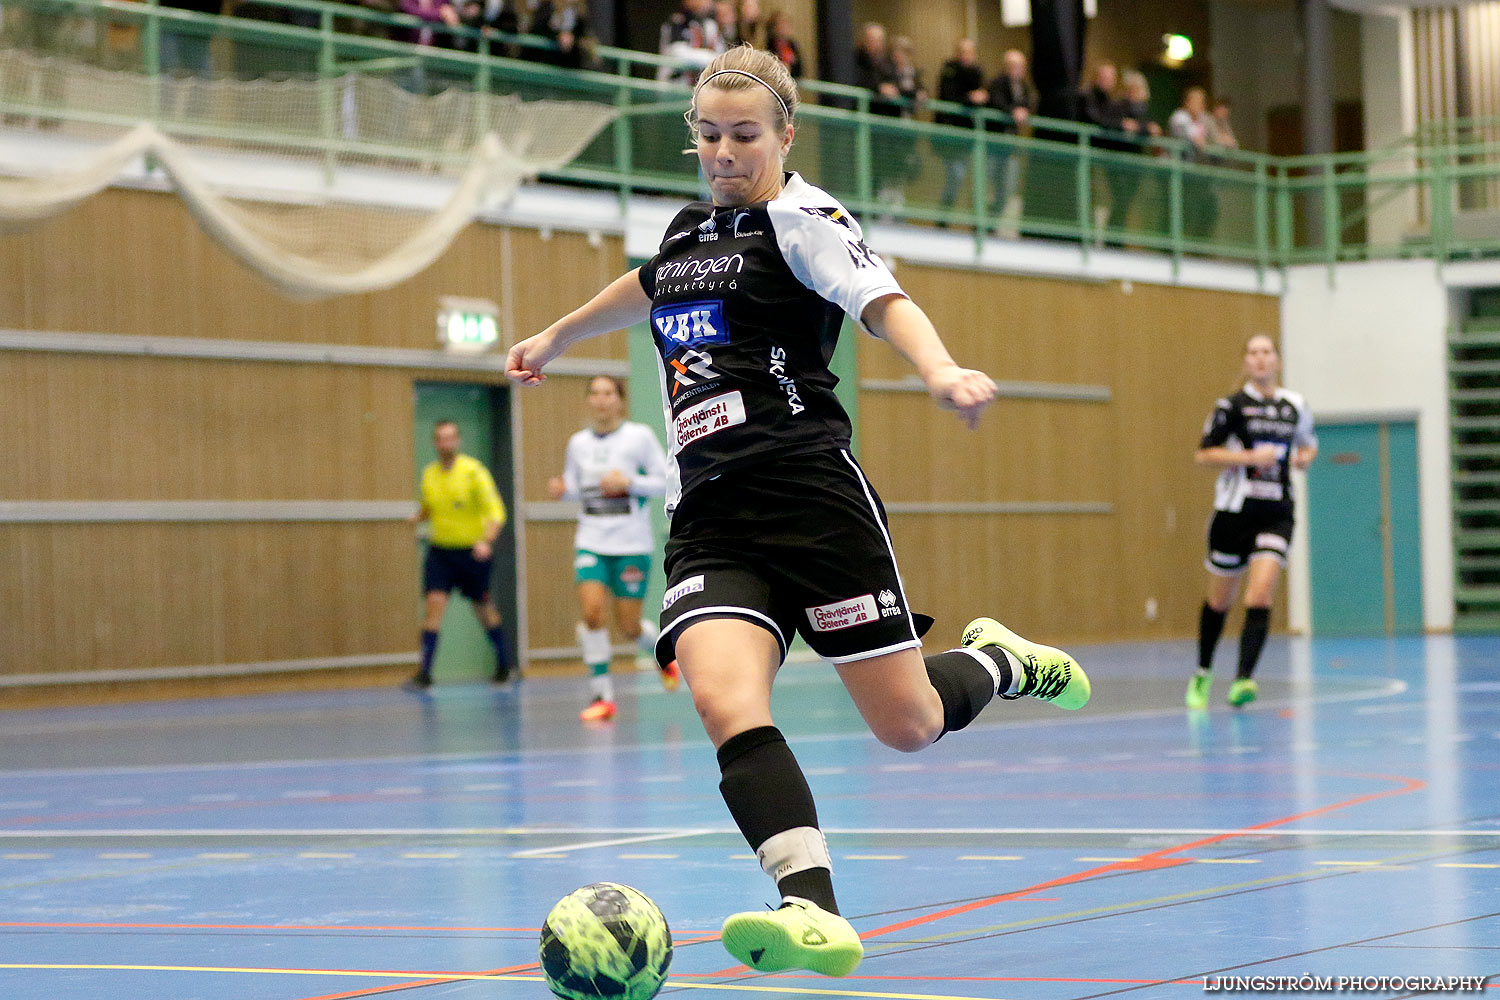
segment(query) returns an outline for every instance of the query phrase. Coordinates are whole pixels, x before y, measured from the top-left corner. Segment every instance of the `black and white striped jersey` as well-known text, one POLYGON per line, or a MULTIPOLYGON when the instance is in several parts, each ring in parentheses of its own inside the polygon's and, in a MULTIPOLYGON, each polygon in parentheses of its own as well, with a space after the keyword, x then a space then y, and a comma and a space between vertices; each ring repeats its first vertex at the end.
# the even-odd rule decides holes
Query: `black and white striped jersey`
POLYGON ((682 495, 704 480, 745 464, 850 445, 851 422, 833 392, 838 380, 828 368, 846 312, 857 320, 866 305, 885 294, 904 294, 885 263, 864 245, 860 226, 833 197, 791 172, 780 194, 773 201, 730 209, 694 202, 678 213, 666 233, 657 255, 639 269, 642 287, 652 300, 651 327, 661 364, 661 387, 670 445, 667 509, 672 512, 682 495))
POLYGON ((1205 424, 1199 448, 1225 447, 1233 451, 1251 450, 1260 445, 1271 444, 1277 448, 1277 463, 1270 469, 1239 466, 1223 468, 1216 483, 1215 510, 1240 512, 1249 500, 1255 507, 1265 504, 1280 505, 1289 510, 1293 502, 1290 471, 1294 448, 1316 446, 1316 440, 1311 413, 1304 398, 1292 390, 1279 387, 1271 398, 1264 397, 1249 383, 1231 396, 1218 400, 1214 411, 1205 424))

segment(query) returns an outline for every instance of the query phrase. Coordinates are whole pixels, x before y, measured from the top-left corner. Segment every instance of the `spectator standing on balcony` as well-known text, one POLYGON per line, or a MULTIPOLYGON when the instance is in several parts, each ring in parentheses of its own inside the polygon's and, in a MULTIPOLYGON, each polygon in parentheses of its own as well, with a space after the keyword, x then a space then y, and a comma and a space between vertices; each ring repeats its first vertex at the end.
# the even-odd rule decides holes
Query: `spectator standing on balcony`
POLYGON ((1239 144, 1232 127, 1230 120, 1231 106, 1228 98, 1220 96, 1214 99, 1211 110, 1211 126, 1210 141, 1211 145, 1223 149, 1240 149, 1239 144))
MULTIPOLYGON (((455 40, 451 32, 443 29, 455 27, 460 23, 458 13, 447 0, 400 0, 400 12, 424 21, 421 26, 407 30, 407 41, 423 47, 451 46, 455 40)), ((396 81, 402 88, 419 96, 428 96, 432 91, 425 62, 419 58, 413 67, 397 76, 396 81)))
MULTIPOLYGON (((1121 75, 1125 95, 1121 100, 1121 129, 1128 138, 1122 149, 1127 152, 1145 155, 1151 148, 1149 140, 1162 134, 1162 128, 1149 117, 1149 86, 1143 73, 1135 70, 1128 70, 1121 75)), ((1137 194, 1145 167, 1138 169, 1122 166, 1107 173, 1110 189, 1110 210, 1107 225, 1110 230, 1117 234, 1127 226, 1129 209, 1137 194)), ((1117 236, 1108 244, 1118 246, 1122 245, 1117 236)))
POLYGON ((766 43, 766 48, 779 58, 793 80, 803 77, 803 66, 798 45, 791 33, 790 17, 783 12, 777 11, 769 16, 766 43))
POLYGON ((714 18, 718 26, 720 37, 726 50, 739 44, 743 40, 740 27, 740 12, 737 0, 714 0, 714 18))
POLYGON ((754 48, 764 50, 768 48, 767 41, 768 29, 767 20, 763 15, 759 0, 741 0, 738 15, 738 29, 740 41, 750 45, 754 48))
MULTIPOLYGON (((1028 124, 1030 114, 1036 109, 1038 98, 1037 92, 1029 77, 1027 56, 1019 50, 1011 48, 1003 54, 1003 70, 988 85, 988 107, 1008 117, 988 124, 989 130, 1014 136, 1028 124)), ((988 214, 993 218, 1003 213, 1015 189, 1019 164, 1010 146, 992 145, 988 151, 988 176, 990 200, 988 214)))
POLYGON ((659 80, 671 80, 691 86, 696 81, 699 70, 725 49, 713 11, 713 0, 683 0, 682 8, 671 15, 661 28, 659 51, 661 55, 689 64, 686 69, 674 70, 669 67, 659 67, 657 76, 659 80))
MULTIPOLYGON (((943 64, 939 80, 938 96, 941 101, 965 105, 970 110, 988 105, 989 94, 984 85, 984 73, 978 62, 976 42, 969 38, 961 38, 955 43, 955 56, 943 64)), ((943 140, 935 143, 935 149, 944 165, 944 182, 939 201, 942 209, 951 210, 968 170, 972 148, 969 142, 943 140)), ((941 112, 934 116, 935 123, 963 128, 973 127, 973 114, 971 110, 966 112, 941 112)), ((939 226, 946 226, 946 222, 939 222, 939 226)))
POLYGON ((895 83, 885 28, 880 23, 870 22, 863 25, 855 55, 855 76, 854 85, 872 91, 872 110, 878 99, 885 98, 887 103, 900 95, 895 83))
MULTIPOLYGON (((872 179, 876 198, 882 205, 900 209, 905 203, 905 187, 919 172, 915 135, 905 130, 884 130, 875 134, 872 152, 872 179)), ((889 82, 895 86, 897 99, 872 101, 871 108, 872 113, 909 120, 928 97, 919 71, 915 66, 913 42, 905 36, 898 36, 890 45, 889 82)), ((891 221, 892 215, 882 215, 882 221, 891 221)))
POLYGON ((530 33, 549 39, 556 45, 556 50, 544 50, 539 53, 539 61, 566 68, 580 69, 591 62, 594 40, 590 32, 586 13, 580 0, 540 0, 532 14, 530 33))
MULTIPOLYGON (((1185 92, 1182 105, 1169 117, 1168 126, 1171 136, 1188 144, 1184 159, 1189 166, 1209 161, 1214 124, 1206 105, 1206 93, 1204 88, 1195 86, 1185 92)), ((1211 235, 1217 220, 1218 209, 1216 195, 1208 179, 1192 175, 1185 175, 1182 182, 1183 202, 1183 228, 1186 236, 1205 240, 1211 235)))
MULTIPOLYGON (((463 25, 488 37, 499 34, 514 35, 520 33, 521 23, 515 4, 508 0, 465 0, 460 10, 460 20, 463 25)), ((518 54, 518 46, 511 44, 495 45, 492 40, 490 53, 515 59, 518 54)), ((473 38, 462 38, 458 46, 472 52, 478 51, 478 40, 473 38)))

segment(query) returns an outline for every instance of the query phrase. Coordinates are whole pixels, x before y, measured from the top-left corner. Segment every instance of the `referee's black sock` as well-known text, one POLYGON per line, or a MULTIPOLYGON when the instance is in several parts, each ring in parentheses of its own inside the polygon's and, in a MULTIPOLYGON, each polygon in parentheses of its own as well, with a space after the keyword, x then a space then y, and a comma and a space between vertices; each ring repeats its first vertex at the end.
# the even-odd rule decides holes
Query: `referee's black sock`
POLYGON ((744 731, 728 739, 717 751, 721 774, 720 791, 740 830, 783 896, 791 895, 806 898, 829 912, 838 913, 831 878, 831 863, 817 819, 816 806, 802 770, 777 727, 765 726, 744 731))
POLYGON ((492 628, 487 629, 487 635, 496 655, 496 664, 495 677, 501 679, 508 677, 511 668, 507 644, 503 625, 498 625, 492 628))
POLYGON ((433 662, 438 641, 438 632, 431 630, 423 630, 421 634, 421 654, 419 676, 426 679, 430 679, 433 662))
POLYGON ((1214 610, 1205 600, 1200 611, 1198 667, 1202 670, 1211 670, 1214 653, 1226 620, 1226 612, 1214 610))
POLYGON ((962 729, 972 722, 997 693, 1008 692, 1013 685, 1013 673, 1008 660, 998 647, 980 647, 973 649, 956 649, 923 658, 930 680, 941 698, 944 716, 944 734, 962 729), (994 664, 993 669, 979 660, 980 656, 994 664))
POLYGON ((1247 607, 1240 642, 1240 655, 1237 676, 1241 679, 1251 678, 1268 635, 1270 615, 1270 609, 1266 607, 1247 607))

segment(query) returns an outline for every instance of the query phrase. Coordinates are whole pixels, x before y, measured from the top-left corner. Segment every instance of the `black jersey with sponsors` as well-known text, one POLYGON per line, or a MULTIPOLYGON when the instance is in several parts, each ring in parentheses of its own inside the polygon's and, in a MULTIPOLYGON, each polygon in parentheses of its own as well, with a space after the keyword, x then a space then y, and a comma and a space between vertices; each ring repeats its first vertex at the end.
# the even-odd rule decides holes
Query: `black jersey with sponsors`
POLYGON ((1237 512, 1247 507, 1265 509, 1268 505, 1290 511, 1293 502, 1290 474, 1293 449, 1314 446, 1316 441, 1310 409, 1301 394, 1279 387, 1269 399, 1258 393, 1252 385, 1247 384, 1232 396, 1218 400, 1214 412, 1207 420, 1199 448, 1226 447, 1232 450, 1251 450, 1267 443, 1277 448, 1277 463, 1269 469, 1240 466, 1223 468, 1216 485, 1215 510, 1237 512))
POLYGON ((851 422, 833 392, 838 380, 828 369, 845 313, 857 319, 870 302, 886 294, 904 294, 885 264, 863 244, 860 227, 833 197, 791 173, 777 199, 735 209, 697 202, 682 209, 669 227, 657 255, 640 269, 641 284, 652 300, 651 327, 661 362, 662 390, 672 457, 667 500, 669 513, 694 485, 730 469, 771 458, 849 447, 851 422))

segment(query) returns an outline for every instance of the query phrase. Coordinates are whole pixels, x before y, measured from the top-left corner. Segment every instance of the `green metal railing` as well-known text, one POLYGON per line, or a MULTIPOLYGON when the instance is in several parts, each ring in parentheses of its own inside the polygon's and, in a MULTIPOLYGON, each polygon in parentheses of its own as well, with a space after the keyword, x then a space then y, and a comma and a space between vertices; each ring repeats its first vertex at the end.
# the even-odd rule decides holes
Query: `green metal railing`
MULTIPOLYGON (((1288 157, 1222 149, 1206 160, 1182 142, 1164 138, 1132 147, 1086 124, 1034 117, 1021 135, 1004 114, 930 101, 908 118, 872 112, 868 90, 803 80, 798 134, 789 164, 863 216, 969 228, 978 244, 991 232, 1075 241, 1083 248, 1123 246, 1163 252, 1176 264, 1192 254, 1245 262, 1261 272, 1289 265, 1401 256, 1437 259, 1500 252, 1500 222, 1491 233, 1484 213, 1500 203, 1500 143, 1476 139, 1500 131, 1500 122, 1473 120, 1445 130, 1433 127, 1407 144, 1363 153, 1288 157), (961 127, 924 120, 944 112, 961 113, 973 124, 961 127)), ((175 134, 212 141, 302 149, 319 155, 423 162, 457 159, 409 123, 365 121, 345 109, 350 76, 388 78, 412 90, 462 92, 468 133, 483 134, 497 100, 550 98, 611 104, 615 121, 553 179, 613 188, 622 200, 637 192, 695 196, 703 191, 694 157, 684 156, 686 85, 656 78, 683 69, 670 58, 600 46, 589 69, 565 69, 513 56, 556 49, 548 39, 438 28, 474 51, 417 45, 383 36, 425 25, 415 18, 320 0, 261 0, 238 16, 209 16, 132 0, 8 0, 5 45, 144 74, 149 86, 134 105, 88 105, 63 87, 18 93, 0 77, 0 113, 55 121, 123 125, 148 119, 175 134), (242 108, 228 115, 163 99, 177 85, 163 55, 183 49, 184 39, 212 52, 214 75, 317 81, 319 112, 300 124, 242 108)))

